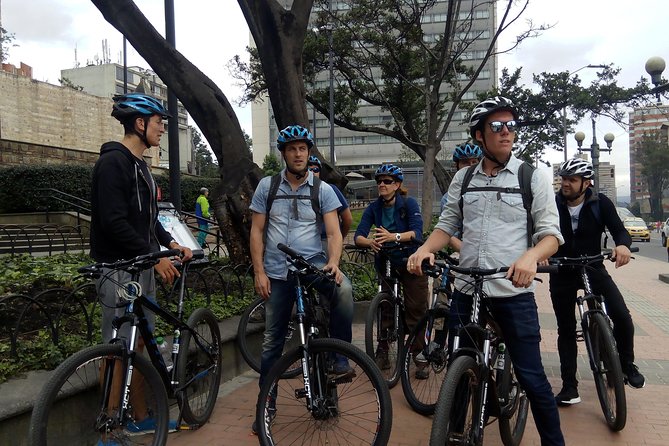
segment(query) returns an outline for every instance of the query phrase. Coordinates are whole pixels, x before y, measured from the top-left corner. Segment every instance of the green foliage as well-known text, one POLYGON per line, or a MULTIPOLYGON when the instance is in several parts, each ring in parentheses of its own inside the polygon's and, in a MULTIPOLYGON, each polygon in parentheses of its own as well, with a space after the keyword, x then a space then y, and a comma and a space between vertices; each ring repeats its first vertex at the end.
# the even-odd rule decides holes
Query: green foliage
POLYGON ((641 137, 641 141, 637 146, 631 149, 636 151, 638 162, 642 165, 641 170, 641 174, 644 178, 650 195, 649 199, 651 216, 653 220, 664 220, 662 205, 662 194, 664 190, 669 184, 669 152, 667 149, 667 135, 666 131, 645 131, 641 137))
POLYGON ((263 161, 262 169, 265 176, 271 176, 276 174, 281 171, 281 165, 277 156, 273 153, 268 153, 265 157, 263 161))
POLYGON ((69 78, 64 77, 60 79, 59 80, 59 81, 63 87, 72 89, 76 91, 83 91, 84 87, 83 86, 74 84, 69 78))
POLYGON ((35 257, 26 254, 18 256, 0 256, 0 295, 12 293, 21 294, 34 294, 40 290, 59 287, 74 288, 79 282, 77 268, 93 262, 86 254, 61 254, 48 257, 35 257))
MULTIPOLYGON (((183 210, 189 212, 194 212, 195 208, 195 203, 200 193, 200 189, 203 187, 209 188, 210 192, 209 200, 211 204, 211 193, 221 181, 217 178, 193 177, 184 175, 181 179, 181 201, 183 210)), ((155 175, 156 184, 161 188, 163 201, 170 201, 170 184, 168 175, 155 175)))
POLYGON ((219 167, 217 163, 212 157, 212 153, 199 130, 193 126, 189 126, 192 136, 193 143, 195 148, 195 168, 191 171, 203 177, 212 178, 219 178, 219 167))
POLYGON ((5 29, 0 26, 0 63, 3 63, 7 61, 9 57, 9 48, 17 46, 16 44, 12 43, 15 39, 15 33, 8 33, 5 29))

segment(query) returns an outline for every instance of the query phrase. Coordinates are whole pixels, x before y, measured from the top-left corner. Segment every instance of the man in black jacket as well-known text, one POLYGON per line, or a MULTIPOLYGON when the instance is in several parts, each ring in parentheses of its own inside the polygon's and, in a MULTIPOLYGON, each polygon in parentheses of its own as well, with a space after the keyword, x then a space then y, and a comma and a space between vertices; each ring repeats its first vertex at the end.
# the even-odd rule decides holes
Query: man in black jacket
MULTIPOLYGON (((561 189, 556 196, 560 220, 560 230, 566 242, 557 250, 556 257, 566 256, 595 255, 601 253, 601 239, 606 226, 615 243, 614 254, 616 268, 628 263, 631 257, 629 246, 633 242, 623 225, 611 200, 603 194, 594 194, 591 187, 593 171, 591 163, 578 157, 564 162, 560 169, 561 189)), ((550 292, 558 326, 558 349, 561 365, 562 389, 555 398, 560 406, 579 403, 580 399, 577 388, 576 369, 577 352, 576 335, 575 301, 577 290, 583 287, 577 271, 561 271, 550 276, 550 292)), ((613 332, 617 345, 625 380, 631 387, 642 388, 646 381, 634 363, 634 328, 631 316, 620 292, 605 268, 602 261, 589 270, 588 275, 594 292, 605 296, 607 309, 614 326, 613 332)))

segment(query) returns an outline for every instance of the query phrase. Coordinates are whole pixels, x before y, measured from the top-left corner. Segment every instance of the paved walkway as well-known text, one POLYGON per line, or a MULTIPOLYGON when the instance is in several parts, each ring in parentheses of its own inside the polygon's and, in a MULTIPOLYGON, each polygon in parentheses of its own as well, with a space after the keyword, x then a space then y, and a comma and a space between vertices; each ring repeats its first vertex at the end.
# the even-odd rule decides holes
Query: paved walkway
MULTIPOLYGON (((646 388, 638 390, 627 387, 628 424, 622 432, 610 432, 603 419, 583 345, 579 344, 580 393, 583 402, 573 407, 560 409, 562 427, 568 445, 608 446, 617 445, 650 445, 669 446, 669 286, 657 279, 659 274, 669 272, 669 264, 640 257, 618 271, 611 265, 606 265, 625 297, 634 320, 636 329, 636 362, 647 379, 646 388)), ((192 445, 258 445, 258 440, 250 431, 257 394, 257 375, 249 372, 222 385, 217 405, 210 422, 197 431, 170 434, 169 446, 192 445)), ((415 414, 406 402, 399 383, 392 391, 394 417, 390 446, 419 446, 428 444, 432 418, 415 414)), ((560 391, 559 364, 556 351, 556 326, 548 294, 547 276, 546 283, 539 285, 536 293, 542 328, 542 352, 547 373, 555 392, 560 391)), ((539 438, 530 415, 522 446, 540 445, 539 438)), ((486 445, 502 445, 495 423, 486 429, 486 445)))

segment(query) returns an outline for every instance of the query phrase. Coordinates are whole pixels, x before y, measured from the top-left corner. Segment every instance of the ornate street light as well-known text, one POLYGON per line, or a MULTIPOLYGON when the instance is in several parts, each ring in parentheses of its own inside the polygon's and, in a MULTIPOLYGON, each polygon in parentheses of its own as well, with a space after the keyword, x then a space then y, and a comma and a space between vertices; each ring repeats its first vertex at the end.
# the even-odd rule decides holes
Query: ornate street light
POLYGON ((669 83, 661 84, 662 80, 662 73, 667 65, 662 57, 655 56, 648 59, 645 65, 645 69, 647 73, 651 76, 651 81, 656 87, 650 91, 655 92, 658 104, 662 103, 661 102, 659 94, 669 89, 669 83))
POLYGON ((595 119, 591 117, 592 125, 592 143, 589 149, 585 148, 582 148, 582 144, 585 139, 585 134, 580 131, 575 133, 574 138, 578 145, 579 152, 586 151, 591 152, 591 155, 595 178, 594 185, 595 193, 599 193, 599 163, 600 151, 611 152, 611 148, 615 137, 612 133, 607 133, 604 137, 607 147, 606 149, 601 149, 596 139, 595 119))

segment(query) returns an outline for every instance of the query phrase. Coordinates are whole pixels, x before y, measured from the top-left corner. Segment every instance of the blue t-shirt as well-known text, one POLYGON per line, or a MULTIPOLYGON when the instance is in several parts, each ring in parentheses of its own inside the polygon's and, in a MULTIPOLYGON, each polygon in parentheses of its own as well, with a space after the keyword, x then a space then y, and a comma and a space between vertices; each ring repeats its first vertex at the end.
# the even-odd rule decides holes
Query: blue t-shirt
MULTIPOLYGON (((294 192, 286 178, 284 169, 281 173, 281 181, 277 193, 277 197, 284 195, 295 196, 295 199, 274 199, 267 222, 264 258, 264 265, 267 276, 271 278, 285 280, 287 276, 289 264, 286 259, 286 255, 277 248, 277 244, 282 243, 290 247, 308 259, 318 256, 325 258, 320 237, 321 229, 317 223, 316 215, 312 207, 310 196, 313 185, 313 173, 309 172, 303 183, 294 192)), ((260 182, 254 194, 250 208, 254 212, 267 214, 266 203, 272 177, 265 177, 260 182)), ((339 208, 341 204, 331 186, 324 182, 320 183, 319 196, 321 211, 323 215, 339 208)))

